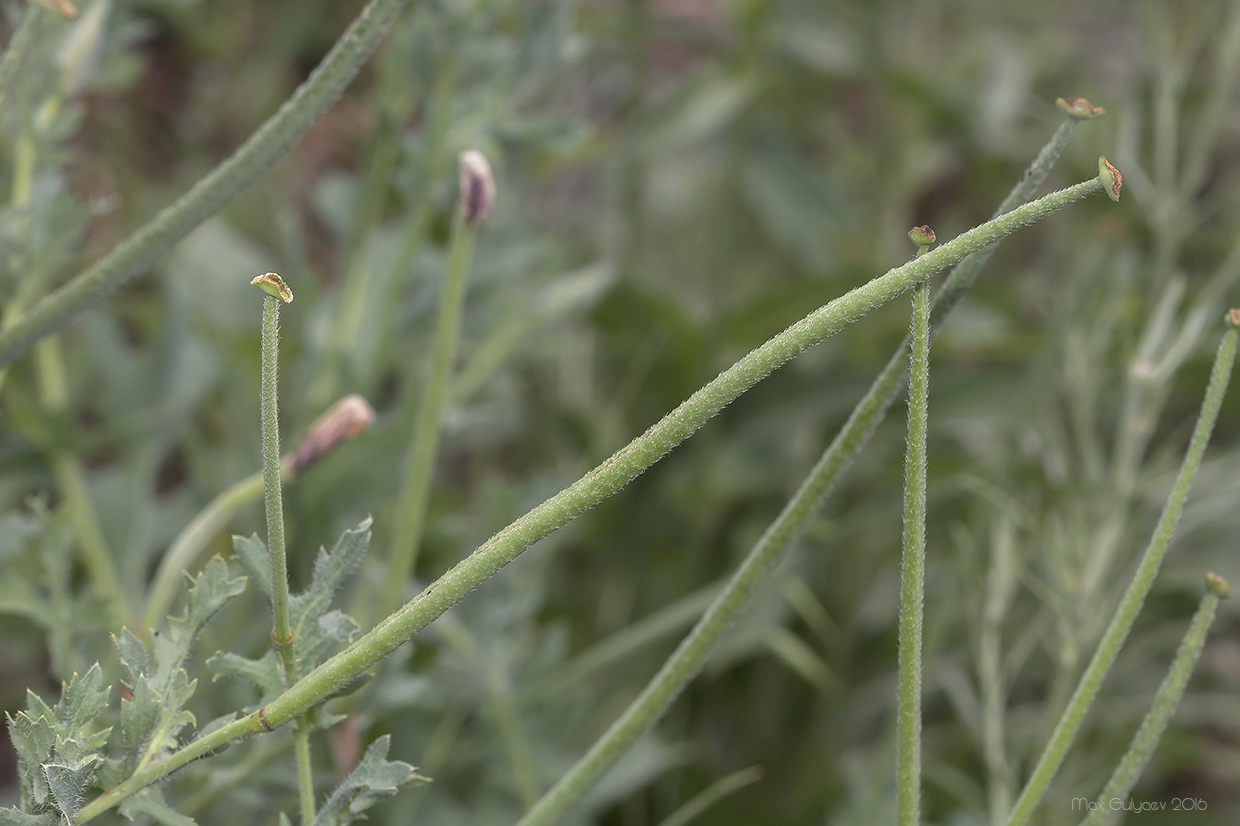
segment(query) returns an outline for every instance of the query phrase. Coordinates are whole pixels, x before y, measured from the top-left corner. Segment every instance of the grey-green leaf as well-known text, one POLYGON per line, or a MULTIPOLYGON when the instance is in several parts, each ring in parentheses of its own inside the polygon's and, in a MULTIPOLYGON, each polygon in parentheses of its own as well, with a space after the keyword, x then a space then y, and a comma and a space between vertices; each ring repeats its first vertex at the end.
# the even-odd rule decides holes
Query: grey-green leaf
POLYGON ((207 665, 213 674, 213 682, 226 677, 237 677, 251 682, 258 686, 262 694, 261 702, 267 702, 282 693, 284 689, 280 667, 279 657, 274 650, 269 649, 261 659, 255 660, 229 652, 220 652, 207 661, 207 665))
POLYGON ((367 809, 383 798, 394 794, 403 786, 415 781, 424 782, 428 779, 417 775, 413 766, 403 762, 385 760, 390 744, 390 736, 385 735, 372 743, 354 770, 336 790, 328 797, 314 821, 313 826, 343 826, 351 822, 367 809))
POLYGON ((54 813, 28 814, 11 807, 0 809, 0 826, 57 826, 59 819, 54 813))
POLYGON ((248 574, 253 577, 260 591, 270 600, 272 594, 271 565, 264 542, 255 533, 248 536, 233 535, 233 545, 235 554, 248 574))
POLYGON ((89 783, 94 774, 100 759, 96 756, 90 756, 74 766, 51 763, 44 764, 43 769, 53 799, 58 810, 71 821, 81 806, 89 783))
POLYGON ((118 810, 120 814, 132 820, 135 814, 144 814, 157 823, 167 826, 196 826, 196 821, 192 818, 175 811, 164 800, 158 787, 150 786, 124 800, 120 805, 118 810))
POLYGON ((108 689, 103 684, 103 675, 99 664, 95 662, 85 675, 75 674, 63 691, 62 700, 58 705, 58 712, 70 732, 75 732, 90 723, 103 712, 107 705, 108 689))
POLYGON ((148 653, 145 645, 127 627, 118 635, 114 635, 113 640, 118 650, 121 663, 127 670, 132 680, 136 681, 140 675, 150 674, 151 670, 148 653))

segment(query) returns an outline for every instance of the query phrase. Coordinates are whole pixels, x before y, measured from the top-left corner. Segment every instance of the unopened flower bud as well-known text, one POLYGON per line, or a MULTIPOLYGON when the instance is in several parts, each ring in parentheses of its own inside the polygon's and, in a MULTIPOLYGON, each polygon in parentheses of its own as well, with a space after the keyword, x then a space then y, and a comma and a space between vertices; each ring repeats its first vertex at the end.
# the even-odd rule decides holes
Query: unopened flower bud
POLYGON ((1220 599, 1228 599, 1231 595, 1231 589, 1229 584, 1226 579, 1212 572, 1206 574, 1206 587, 1209 592, 1220 599))
POLYGON ((1078 98, 1067 100, 1061 97, 1056 99, 1056 106, 1067 115, 1078 120, 1085 120, 1099 117, 1106 113, 1106 108, 1092 105, 1086 98, 1078 98))
POLYGON ((291 303, 293 299, 293 294, 291 290, 277 273, 270 272, 255 277, 250 283, 258 287, 266 293, 281 300, 285 303, 291 303))
POLYGON ((915 227, 909 231, 908 236, 910 240, 918 247, 920 253, 924 253, 929 247, 935 243, 936 237, 934 231, 927 225, 915 227))
POLYGON ((495 197, 495 186, 493 174, 489 163, 484 155, 476 150, 469 150, 460 154, 458 159, 460 186, 460 208, 466 225, 475 229, 488 214, 493 205, 495 197))
POLYGON ((1098 163, 1099 171, 1098 179, 1109 196, 1113 201, 1118 202, 1122 185, 1122 176, 1119 170, 1109 163, 1104 156, 1100 156, 1098 163))
POLYGON ((1228 310, 1225 316, 1225 321, 1232 327, 1240 327, 1240 308, 1233 308, 1228 310))
POLYGON ((65 19, 72 20, 78 17, 78 9, 68 0, 32 0, 38 5, 58 14, 65 19))
POLYGON ((375 419, 375 412, 369 403, 362 396, 353 394, 339 400, 315 420, 296 449, 283 459, 286 478, 293 479, 344 441, 355 437, 367 429, 375 419))

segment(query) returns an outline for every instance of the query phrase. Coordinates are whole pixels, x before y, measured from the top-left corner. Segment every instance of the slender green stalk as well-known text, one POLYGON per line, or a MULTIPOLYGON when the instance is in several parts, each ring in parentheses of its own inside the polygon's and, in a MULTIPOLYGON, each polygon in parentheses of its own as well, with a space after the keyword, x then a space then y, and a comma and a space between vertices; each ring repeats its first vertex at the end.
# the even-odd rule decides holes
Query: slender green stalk
POLYGON ((108 628, 116 633, 130 622, 131 616, 111 552, 107 546, 95 509, 89 495, 81 463, 74 456, 58 451, 53 457, 53 471, 56 481, 71 514, 82 560, 89 572, 92 586, 108 606, 109 614, 108 628))
POLYGON ((315 801, 309 737, 311 726, 309 715, 302 715, 296 720, 293 739, 299 791, 299 804, 301 812, 301 821, 304 826, 309 826, 315 822, 315 801))
POLYGON ((261 345, 262 370, 260 403, 263 486, 268 540, 267 544, 272 566, 273 642, 282 649, 291 649, 292 633, 289 616, 289 593, 282 500, 277 392, 278 388, 279 310, 280 299, 272 295, 265 295, 263 306, 261 345))
MULTIPOLYGON (((282 726, 344 687, 521 554, 527 548, 621 488, 698 429, 716 413, 779 366, 942 269, 1054 211, 1103 189, 1096 177, 1021 206, 853 290, 803 318, 739 360, 644 433, 573 484, 509 525, 369 632, 305 676, 267 706, 181 749, 161 764, 167 771, 138 773, 83 809, 93 817, 150 783, 236 737, 282 726)), ((866 426, 852 426, 847 441, 837 439, 793 500, 733 577, 728 587, 638 700, 653 718, 659 699, 646 699, 661 680, 669 700, 696 670, 720 634, 776 562, 822 494, 866 434, 866 426)), ((559 803, 564 807, 588 787, 587 783, 559 803)), ((552 789, 539 804, 545 807, 552 789)))
MULTIPOLYGON (((287 563, 282 505, 282 476, 279 434, 278 398, 279 310, 280 302, 292 302, 292 294, 277 274, 269 273, 254 279, 253 283, 264 290, 261 345, 262 373, 260 401, 263 484, 269 552, 272 568, 273 629, 271 639, 281 656, 287 686, 295 684, 299 678, 293 631, 290 623, 287 563)), ((310 722, 304 714, 296 720, 293 738, 299 790, 299 799, 303 825, 314 821, 315 807, 309 739, 310 722)))
POLYGON ((989 822, 994 826, 1002 825, 1011 807, 1012 785, 1005 745, 1005 683, 1002 644, 1002 629, 1016 582, 1017 572, 1014 557, 1014 524, 1011 518, 1003 516, 990 542, 992 550, 978 632, 977 669, 981 707, 980 723, 983 752, 987 771, 989 822))
POLYGON ((313 73, 264 125, 227 159, 157 216, 115 247, 108 255, 33 306, 10 327, 0 333, 0 368, 23 354, 36 341, 64 325, 74 315, 95 304, 155 262, 198 225, 217 212, 254 181, 298 140, 335 100, 376 47, 406 0, 370 0, 313 73))
POLYGON ((907 449, 905 467, 901 588, 899 616, 897 734, 897 826, 916 826, 919 822, 920 800, 921 704, 921 655, 924 606, 927 432, 929 380, 930 302, 928 283, 921 283, 914 289, 911 338, 907 449))
POLYGON ((402 604, 405 586, 414 574, 424 528, 435 458, 437 454, 443 410, 452 366, 457 352, 467 276, 476 229, 460 216, 455 220, 449 262, 441 299, 429 367, 421 395, 408 451, 408 463, 395 513, 395 526, 389 551, 387 576, 377 615, 384 618, 402 604))
POLYGON ((777 367, 941 269, 990 244, 1023 225, 1100 190, 1097 177, 1043 197, 965 233, 942 246, 855 289, 815 311, 752 351, 686 400, 680 406, 582 478, 503 529, 402 608, 318 668, 266 708, 267 719, 273 726, 287 721, 346 684, 416 633, 533 544, 624 486, 696 430, 722 408, 777 367))
MULTIPOLYGON (((997 218, 1029 200, 1045 180, 1070 140, 1080 119, 1070 116, 1063 121, 1051 138, 1041 149, 1031 164, 991 217, 997 218)), ((961 261, 948 276, 935 296, 932 307, 932 339, 936 336, 944 320, 972 284, 997 247, 997 242, 961 261)), ((895 373, 903 378, 903 355, 909 343, 907 339, 892 358, 896 364, 895 373)), ((875 383, 875 387, 883 380, 881 375, 875 383)), ((898 389, 891 392, 893 400, 898 389)))
POLYGON ((670 816, 658 826, 686 826, 720 800, 763 778, 764 772, 760 766, 753 766, 732 773, 721 778, 679 808, 670 816))
POLYGON ((539 779, 536 760, 528 738, 522 725, 509 680, 501 668, 491 668, 488 677, 488 705, 512 767, 516 786, 523 806, 528 807, 533 805, 541 795, 541 783, 539 779))
POLYGON ((1172 490, 1146 550, 1094 654, 1007 820, 1007 826, 1025 826, 1059 768, 1138 614, 1157 574, 1199 466, 1224 397, 1234 362, 1240 311, 1232 310, 1229 315, 1230 327, 1219 345, 1198 419, 1186 454, 1172 490))
POLYGON ((1180 701, 1201 653, 1221 599, 1230 596, 1230 586, 1220 577, 1210 573, 1207 578, 1207 593, 1202 597, 1198 609, 1170 668, 1128 749, 1097 799, 1097 804, 1083 821, 1081 826, 1102 826, 1116 821, 1119 812, 1109 807, 1109 801, 1127 798, 1153 753, 1180 701))
MULTIPOLYGON (((131 615, 113 556, 105 540, 95 507, 90 497, 83 468, 78 458, 57 445, 51 445, 52 473, 71 515, 81 559, 89 573, 92 586, 108 607, 110 630, 117 632, 129 622, 131 615)), ((51 338, 42 342, 36 353, 36 372, 39 383, 41 404, 46 414, 53 417, 63 416, 68 402, 68 392, 58 339, 51 338)))
POLYGON ((195 740, 163 759, 143 767, 128 778, 105 792, 81 808, 73 820, 75 826, 88 822, 117 805, 125 799, 187 764, 210 754, 244 737, 262 733, 268 730, 259 715, 251 714, 226 724, 195 740))
POLYGON ((601 669, 613 664, 694 624, 703 614, 723 587, 721 580, 682 597, 673 603, 621 629, 575 656, 522 692, 523 697, 543 698, 571 688, 601 669))
POLYGON ((13 83, 18 75, 34 41, 43 13, 42 9, 32 3, 27 3, 21 19, 0 62, 0 105, 2 105, 13 83))

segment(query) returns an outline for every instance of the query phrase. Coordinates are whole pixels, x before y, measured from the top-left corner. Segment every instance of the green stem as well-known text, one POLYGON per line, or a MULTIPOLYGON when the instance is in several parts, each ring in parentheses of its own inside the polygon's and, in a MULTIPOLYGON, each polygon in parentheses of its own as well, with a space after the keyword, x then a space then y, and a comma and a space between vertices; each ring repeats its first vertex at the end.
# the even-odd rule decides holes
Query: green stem
POLYGON ((919 822, 920 800, 921 696, 921 654, 924 605, 927 433, 930 328, 929 283, 922 283, 914 290, 911 338, 908 431, 905 476, 903 527, 903 556, 899 621, 897 735, 897 825, 916 826, 919 822))
POLYGON ((312 766, 309 739, 311 724, 308 715, 302 715, 297 719, 294 730, 294 747, 297 771, 302 826, 311 826, 315 820, 315 803, 312 766))
MULTIPOLYGON (((262 374, 260 401, 263 484, 269 551, 272 568, 273 631, 270 638, 279 651, 284 668, 286 685, 294 685, 299 678, 294 637, 289 614, 289 593, 284 525, 282 507, 282 477, 278 413, 279 307, 282 299, 267 293, 263 305, 261 346, 262 374)), ((303 825, 314 821, 314 796, 312 770, 309 746, 309 725, 305 716, 299 716, 293 736, 303 825)))
POLYGON ((680 807, 670 816, 659 824, 659 826, 686 826, 720 800, 763 778, 764 772, 761 767, 753 766, 727 775, 714 783, 680 807))
POLYGON ((389 561, 386 581, 377 616, 385 617, 402 604, 405 586, 414 574, 424 528, 435 458, 437 454, 442 416, 451 369, 457 352, 467 276, 475 232, 459 215, 455 221, 448 268, 443 288, 429 369, 422 391, 408 453, 408 463, 395 515, 396 522, 388 557, 389 561))
POLYGON ((284 526, 282 510, 282 488, 278 415, 279 298, 267 294, 263 299, 262 332, 262 368, 260 405, 263 482, 269 553, 272 566, 273 642, 283 650, 291 649, 292 637, 289 615, 289 597, 284 526))
MULTIPOLYGON (((88 488, 81 463, 74 455, 54 445, 51 452, 53 474, 66 506, 71 514, 80 554, 94 588, 107 605, 110 616, 108 628, 118 633, 130 620, 129 608, 112 553, 107 546, 88 488)), ((68 392, 58 338, 51 338, 42 342, 36 353, 35 363, 43 411, 51 417, 63 417, 68 403, 68 392)))
POLYGON ((94 588, 109 606, 109 629, 117 633, 130 622, 131 616, 113 559, 98 521, 97 513, 89 496, 82 466, 76 457, 58 451, 53 458, 53 472, 66 504, 71 513, 81 555, 94 588))
MULTIPOLYGON (((1080 121, 1070 117, 1065 119, 1026 170, 1020 180, 993 214, 992 219, 1008 213, 1031 198, 1044 181, 1068 143, 1076 127, 1080 121)), ((932 339, 936 336, 945 318, 957 304, 961 296, 971 287, 980 271, 997 248, 997 244, 992 244, 960 262, 948 276, 935 296, 932 307, 933 328, 932 339)), ((908 346, 908 340, 892 359, 899 362, 895 371, 902 379, 903 373, 903 354, 908 346)))
POLYGON ((2 105, 26 58, 34 41, 43 13, 42 9, 33 3, 27 3, 21 19, 0 62, 0 105, 2 105))
POLYGON ((1082 822, 1081 826, 1101 826, 1114 822, 1119 814, 1107 805, 1110 800, 1127 798, 1162 736, 1183 695, 1196 663, 1202 651, 1220 601, 1220 596, 1210 589, 1202 598, 1192 622, 1183 639, 1174 661, 1158 690, 1151 707, 1144 718, 1127 751, 1097 799, 1097 804, 1082 822))
POLYGON ((523 727, 507 675, 501 668, 491 668, 488 677, 488 697, 490 710, 512 767, 516 785, 523 807, 533 806, 541 794, 541 786, 537 769, 538 764, 523 727))
POLYGON ((1234 325, 1224 336, 1219 346, 1203 402, 1190 444, 1171 493, 1140 562, 1094 654, 1007 820, 1007 826, 1025 826, 1061 764, 1132 626, 1155 579, 1199 466, 1225 394, 1235 357, 1237 333, 1234 325))
POLYGON ((370 0, 318 67, 279 110, 234 153, 160 214, 113 249, 111 253, 33 306, 14 325, 0 333, 0 368, 24 353, 34 342, 59 328, 79 312, 95 304, 155 262, 198 225, 216 213, 281 157, 336 99, 376 47, 405 0, 370 0))
POLYGON ((258 714, 251 714, 227 724, 193 741, 162 760, 153 763, 137 771, 126 780, 106 791, 79 810, 72 822, 77 826, 92 820, 134 794, 185 765, 226 746, 235 740, 268 731, 258 714))
MULTIPOLYGON (((1096 178, 1048 195, 974 229, 929 253, 892 270, 811 313, 738 361, 640 436, 582 478, 503 529, 379 625, 301 679, 269 705, 172 754, 162 765, 167 771, 134 776, 82 810, 94 816, 166 774, 238 736, 280 727, 343 688, 535 543, 621 488, 694 432, 729 403, 782 364, 940 270, 989 245, 1019 228, 1103 188, 1096 178)), ((764 537, 733 577, 730 584, 655 680, 672 668, 670 697, 694 672, 714 642, 776 562, 827 487, 845 464, 869 428, 851 424, 859 412, 855 410, 847 429, 851 442, 837 439, 785 511, 764 537)), ((652 681, 638 703, 656 686, 652 681)))

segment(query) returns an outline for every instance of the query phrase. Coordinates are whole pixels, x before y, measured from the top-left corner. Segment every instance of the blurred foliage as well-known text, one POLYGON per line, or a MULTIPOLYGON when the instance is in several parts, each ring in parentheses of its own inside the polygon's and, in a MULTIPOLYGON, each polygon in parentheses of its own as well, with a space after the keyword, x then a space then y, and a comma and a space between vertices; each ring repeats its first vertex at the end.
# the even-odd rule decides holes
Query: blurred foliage
MULTIPOLYGON (((89 575, 74 563, 75 527, 57 461, 76 459, 129 606, 141 606, 150 574, 174 535, 219 492, 258 468, 259 314, 251 276, 278 270, 298 295, 283 315, 281 410, 288 445, 338 396, 358 391, 377 407, 377 423, 285 489, 292 588, 309 584, 317 548, 373 513, 374 548, 385 548, 445 258, 458 151, 481 148, 497 169, 499 200, 475 247, 462 346, 418 576, 426 583, 520 514, 598 463, 745 352, 815 307, 910 257, 907 228, 927 223, 945 240, 986 218, 1060 120, 1052 99, 1084 95, 1110 113, 1080 128, 1051 185, 1087 178, 1104 151, 1125 174, 1125 200, 1092 199, 1006 241, 936 342, 931 377, 925 784, 927 822, 982 825, 1014 797, 1094 646, 1163 501, 1196 413, 1224 307, 1240 303, 1239 5, 1234 3, 755 0, 446 0, 412 4, 350 90, 281 163, 156 267, 9 369, 0 392, 0 702, 13 712, 99 659, 112 686, 122 677, 89 575)), ((314 739, 320 790, 336 787, 369 742, 390 733, 390 755, 434 779, 379 805, 377 822, 512 824, 634 697, 702 607, 701 590, 726 575, 776 514, 907 330, 907 302, 897 301, 779 370, 624 491, 537 546, 386 661, 345 722, 314 739)), ((665 719, 600 785, 569 822, 655 825, 722 776, 757 764, 765 775, 700 816, 698 823, 877 824, 893 812, 893 703, 903 421, 897 410, 836 491, 785 569, 665 719)), ((0 190, 14 194, 0 215, 0 304, 26 302, 95 259, 227 155, 302 81, 362 4, 169 0, 83 0, 101 21, 98 50, 67 61, 70 24, 49 18, 1 114, 0 190)), ((1100 790, 1163 676, 1209 569, 1240 582, 1234 537, 1240 528, 1240 402, 1229 400, 1159 585, 1035 823, 1075 822, 1070 800, 1100 790)), ((1202 798, 1206 811, 1142 813, 1143 826, 1236 823, 1240 815, 1240 620, 1226 602, 1188 694, 1133 799, 1202 798)), ((297 805, 288 733, 275 733, 188 767, 159 788, 169 805, 206 823, 266 823, 297 805)), ((201 722, 257 701, 238 680, 212 684, 203 662, 218 649, 260 657, 270 628, 265 605, 252 588, 213 619, 186 665, 202 684, 190 705, 201 722)), ((373 553, 345 601, 362 621, 386 574, 373 553)), ((257 504, 230 526, 237 535, 262 530, 257 504)), ((7 795, 17 796, 12 752, 4 752, 7 795)), ((21 4, 4 5, 10 32, 21 4)))

